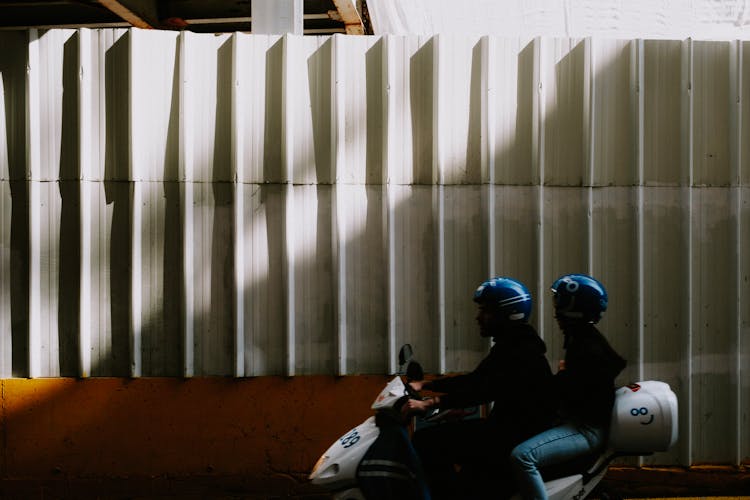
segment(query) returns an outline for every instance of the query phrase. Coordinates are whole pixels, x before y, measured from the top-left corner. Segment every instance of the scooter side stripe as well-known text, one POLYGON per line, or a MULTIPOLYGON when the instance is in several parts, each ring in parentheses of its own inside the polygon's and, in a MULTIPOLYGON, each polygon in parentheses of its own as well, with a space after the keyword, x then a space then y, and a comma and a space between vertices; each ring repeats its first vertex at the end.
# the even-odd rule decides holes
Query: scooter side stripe
POLYGON ((407 481, 411 481, 415 479, 415 475, 408 475, 396 472, 382 471, 360 471, 358 474, 359 477, 385 477, 397 479, 407 481))
POLYGON ((401 463, 393 461, 392 460, 363 460, 360 465, 360 469, 357 476, 364 477, 389 477, 404 480, 414 480, 417 476, 409 470, 408 467, 401 463))
POLYGON ((396 468, 398 469, 409 470, 404 464, 398 462, 387 460, 373 459, 368 460, 363 460, 361 463, 362 466, 384 466, 396 468))

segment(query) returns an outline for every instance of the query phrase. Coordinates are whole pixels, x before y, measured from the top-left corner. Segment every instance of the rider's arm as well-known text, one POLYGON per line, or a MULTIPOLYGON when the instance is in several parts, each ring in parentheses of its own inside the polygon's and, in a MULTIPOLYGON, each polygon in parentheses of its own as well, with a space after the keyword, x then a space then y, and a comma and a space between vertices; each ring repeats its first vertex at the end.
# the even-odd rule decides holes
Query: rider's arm
POLYGON ((406 403, 408 409, 414 411, 426 412, 431 409, 440 405, 440 396, 432 396, 434 397, 427 398, 423 400, 419 400, 411 399, 406 403))
POLYGON ((492 352, 470 373, 431 380, 423 383, 422 389, 434 392, 441 393, 439 405, 442 408, 461 408, 489 402, 494 399, 493 387, 501 380, 506 372, 506 367, 496 351, 492 352))

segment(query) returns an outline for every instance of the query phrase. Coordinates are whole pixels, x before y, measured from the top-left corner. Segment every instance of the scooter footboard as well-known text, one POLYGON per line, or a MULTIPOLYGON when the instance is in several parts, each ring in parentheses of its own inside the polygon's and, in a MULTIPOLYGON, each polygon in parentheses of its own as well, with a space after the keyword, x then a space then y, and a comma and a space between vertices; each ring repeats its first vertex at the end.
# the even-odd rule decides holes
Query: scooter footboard
POLYGON ((583 469, 577 469, 586 471, 582 473, 575 473, 550 480, 542 471, 542 474, 545 479, 545 487, 547 494, 549 500, 579 499, 586 498, 598 484, 606 473, 609 465, 617 454, 601 454, 603 455, 584 457, 576 461, 570 462, 570 465, 583 465, 585 460, 588 460, 588 465, 583 469))
POLYGON ((590 454, 571 460, 557 464, 543 467, 540 472, 545 481, 549 481, 572 475, 583 475, 587 471, 593 468, 598 462, 601 454, 590 454))
MULTIPOLYGON (((542 468, 540 472, 545 482, 548 500, 583 499, 596 487, 606 473, 608 466, 614 458, 618 456, 617 452, 600 454, 587 455, 574 460, 542 468)), ((516 494, 510 500, 521 500, 520 494, 516 494)))

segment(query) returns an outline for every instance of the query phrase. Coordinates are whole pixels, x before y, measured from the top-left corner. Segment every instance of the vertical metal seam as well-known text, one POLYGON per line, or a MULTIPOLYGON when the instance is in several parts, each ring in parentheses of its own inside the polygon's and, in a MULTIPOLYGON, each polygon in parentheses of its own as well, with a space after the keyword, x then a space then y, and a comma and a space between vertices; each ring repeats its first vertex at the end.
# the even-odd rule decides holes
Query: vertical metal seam
MULTIPOLYGON (((645 82, 644 43, 642 39, 632 41, 631 58, 631 82, 635 80, 630 90, 635 93, 634 127, 635 137, 636 181, 636 218, 637 272, 637 314, 638 355, 637 380, 644 380, 645 320, 645 241, 644 218, 645 209, 644 202, 644 176, 645 106, 644 86, 645 82)), ((645 461, 643 456, 639 456, 637 460, 637 466, 643 466, 645 461)))
POLYGON ((645 323, 645 239, 644 216, 645 209, 644 190, 645 158, 644 154, 645 134, 645 47, 643 39, 633 41, 632 64, 636 67, 634 72, 636 108, 635 113, 635 139, 637 175, 637 224, 638 300, 637 309, 638 327, 638 379, 643 380, 644 375, 645 323))
POLYGON ((182 243, 183 261, 183 274, 182 278, 183 300, 183 377, 192 377, 195 373, 194 359, 195 337, 195 296, 193 272, 194 268, 194 166, 192 146, 192 133, 193 119, 192 106, 189 99, 190 83, 190 69, 188 49, 190 33, 183 30, 178 37, 179 49, 179 66, 178 70, 179 80, 179 163, 178 167, 183 185, 182 208, 183 239, 182 243))
POLYGON ((26 118, 26 149, 27 169, 26 180, 28 193, 29 215, 29 317, 28 361, 29 378, 41 377, 41 282, 40 226, 41 222, 39 186, 39 181, 36 177, 37 171, 40 167, 40 110, 39 96, 40 92, 39 69, 40 61, 39 46, 40 42, 37 29, 30 29, 29 34, 29 41, 27 59, 26 93, 27 97, 26 118))
POLYGON ((92 98, 92 77, 90 65, 91 57, 91 38, 89 29, 78 29, 78 60, 79 64, 78 73, 78 93, 79 97, 78 108, 79 129, 78 134, 79 162, 79 194, 80 198, 79 215, 81 227, 80 233, 79 302, 79 363, 78 372, 79 376, 84 378, 90 376, 91 372, 91 227, 91 216, 90 203, 91 195, 89 181, 91 174, 91 144, 92 126, 91 122, 92 98))
POLYGON ((290 114, 295 110, 291 109, 292 91, 290 84, 290 80, 292 72, 290 56, 292 40, 297 39, 286 33, 283 38, 282 71, 282 107, 281 126, 282 160, 284 193, 283 236, 283 260, 282 264, 285 275, 286 309, 285 322, 286 326, 287 354, 286 374, 294 377, 296 364, 295 353, 296 338, 295 321, 295 244, 292 218, 294 206, 293 171, 294 147, 293 121, 290 114))
POLYGON ((594 185, 595 151, 595 64, 592 37, 586 37, 584 41, 584 114, 583 119, 585 124, 583 141, 586 155, 584 163, 585 169, 584 185, 587 192, 587 266, 590 275, 594 275, 594 208, 594 198, 593 191, 594 185))
POLYGON ((735 320, 734 331, 736 343, 735 354, 735 421, 736 432, 735 449, 735 464, 739 465, 742 461, 742 377, 742 279, 741 275, 742 265, 742 205, 741 176, 742 154, 742 97, 743 45, 740 40, 733 40, 730 45, 730 89, 730 110, 731 116, 730 120, 734 126, 731 131, 730 146, 735 153, 729 155, 732 160, 730 188, 734 199, 734 209, 737 216, 733 226, 735 278, 734 286, 735 290, 734 311, 735 320))
POLYGON ((394 38, 390 35, 384 35, 383 40, 382 80, 383 86, 383 94, 382 109, 384 126, 382 134, 383 144, 383 159, 382 180, 385 192, 383 205, 384 241, 387 259, 387 313, 388 359, 389 373, 397 372, 396 355, 396 268, 395 245, 395 202, 390 173, 393 167, 394 157, 392 139, 395 109, 393 100, 394 84, 393 78, 395 71, 392 67, 395 65, 393 51, 394 38))
POLYGON ((693 171, 694 167, 693 136, 694 109, 693 94, 693 39, 688 39, 684 42, 685 46, 684 52, 686 71, 687 86, 685 95, 687 116, 685 146, 687 177, 687 202, 688 206, 686 211, 687 225, 686 229, 687 247, 687 272, 688 280, 687 317, 688 333, 686 358, 687 362, 687 375, 688 413, 687 417, 688 439, 686 447, 687 463, 692 463, 694 442, 692 434, 694 413, 693 408, 693 342, 694 338, 693 299, 693 287, 694 283, 693 266, 694 249, 693 244, 693 171))
POLYGON ((539 37, 535 37, 533 43, 533 77, 532 85, 536 88, 532 89, 533 98, 532 107, 532 169, 536 171, 539 190, 537 204, 538 213, 537 230, 537 255, 538 275, 537 279, 538 295, 537 300, 539 313, 538 315, 540 337, 545 338, 545 321, 544 308, 546 300, 544 276, 545 270, 545 260, 544 246, 545 242, 544 205, 545 190, 544 186, 545 172, 545 145, 544 118, 545 110, 542 61, 543 40, 539 37))
POLYGON ((331 41, 331 76, 332 80, 331 113, 331 149, 332 153, 331 178, 333 191, 332 228, 332 238, 335 284, 335 325, 337 336, 337 365, 338 375, 345 375, 347 370, 346 262, 345 247, 346 235, 342 212, 344 203, 342 199, 340 170, 344 166, 343 151, 345 136, 344 124, 345 94, 343 63, 345 58, 341 56, 341 34, 335 34, 331 41))
POLYGON ((130 152, 128 169, 132 188, 131 195, 131 226, 130 230, 131 238, 131 288, 130 293, 131 299, 130 334, 130 376, 135 377, 141 377, 142 295, 142 195, 142 189, 143 179, 139 178, 140 171, 136 171, 136 166, 139 162, 135 161, 136 146, 143 146, 136 143, 134 135, 136 114, 132 90, 136 81, 135 75, 136 63, 136 37, 140 37, 140 32, 132 27, 129 31, 128 61, 129 75, 129 88, 130 88, 128 109, 129 117, 128 143, 130 152))
POLYGON ((437 287, 439 346, 439 372, 443 374, 446 370, 446 326, 445 311, 446 299, 445 282, 446 278, 445 261, 445 208, 444 177, 445 161, 443 157, 443 121, 442 116, 445 107, 442 102, 441 85, 443 74, 443 65, 441 59, 442 52, 441 47, 444 35, 439 34, 434 36, 433 55, 433 103, 433 157, 432 162, 433 170, 432 174, 433 192, 436 197, 435 204, 433 208, 437 224, 437 287))
POLYGON ((737 445, 737 456, 736 463, 740 464, 743 459, 742 445, 743 437, 743 416, 742 411, 744 398, 742 388, 743 367, 742 358, 743 348, 742 321, 742 306, 743 302, 742 285, 742 258, 743 244, 742 233, 743 215, 742 206, 743 202, 742 165, 745 160, 742 153, 741 139, 745 130, 742 111, 745 104, 743 100, 743 88, 746 83, 743 78, 744 66, 744 49, 745 45, 741 40, 737 40, 738 53, 737 58, 738 87, 737 98, 737 109, 738 115, 737 126, 738 148, 736 184, 737 198, 736 204, 738 216, 736 226, 738 246, 737 251, 737 355, 736 363, 737 381, 737 424, 738 428, 737 445))
POLYGON ((234 371, 235 377, 245 377, 245 348, 244 344, 245 324, 244 276, 245 268, 244 253, 245 249, 244 224, 243 172, 244 140, 245 133, 244 126, 244 116, 239 106, 242 87, 239 75, 240 60, 239 51, 239 33, 233 33, 231 37, 232 58, 231 65, 231 121, 232 125, 231 140, 231 150, 234 197, 234 283, 234 312, 235 316, 234 327, 235 364, 234 371))
POLYGON ((482 59, 481 64, 482 102, 481 109, 483 133, 482 138, 483 145, 482 150, 482 177, 481 181, 485 186, 487 204, 486 208, 487 222, 487 274, 490 278, 495 275, 495 264, 496 254, 494 245, 496 232, 495 203, 495 160, 497 151, 496 138, 496 123, 494 110, 496 105, 496 87, 494 67, 492 63, 493 57, 496 53, 495 37, 485 36, 481 38, 481 53, 482 59))
MULTIPOLYGON (((10 189, 10 160, 9 155, 6 99, 7 92, 4 80, 0 77, 0 116, 4 117, 0 122, 0 177, 4 184, 10 189)), ((7 276, 6 284, 0 292, 0 302, 4 317, 2 319, 6 331, 13 331, 7 328, 10 318, 9 310, 12 302, 12 292, 11 287, 7 286, 12 266, 12 259, 8 255, 0 257, 0 272, 3 276, 7 276)), ((7 336, 2 339, 2 360, 0 364, 0 377, 13 377, 12 348, 12 336, 7 336)), ((0 238, 7 245, 10 234, 6 228, 7 221, 5 221, 0 225, 3 229, 0 238)), ((7 202, 7 199, 2 201, 7 202)))
MULTIPOLYGON (((496 37, 484 36, 481 40, 481 83, 482 87, 481 96, 482 101, 481 108, 482 146, 481 152, 482 160, 481 167, 482 173, 480 181, 485 191, 485 212, 487 219, 486 241, 487 257, 486 263, 487 267, 486 277, 495 277, 495 265, 496 257, 495 246, 496 228, 495 205, 495 160, 497 151, 495 111, 496 101, 496 87, 494 66, 492 62, 496 53, 496 37)), ((493 341, 488 338, 487 345, 487 350, 491 349, 493 341)))

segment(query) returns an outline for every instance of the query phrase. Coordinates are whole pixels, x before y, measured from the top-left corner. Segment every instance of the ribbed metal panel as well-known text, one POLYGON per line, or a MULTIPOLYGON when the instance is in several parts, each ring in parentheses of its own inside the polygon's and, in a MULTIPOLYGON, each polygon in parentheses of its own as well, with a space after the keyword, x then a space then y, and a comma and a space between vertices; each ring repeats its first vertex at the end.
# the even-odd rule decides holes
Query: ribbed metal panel
POLYGON ((643 460, 648 463, 740 463, 750 457, 750 369, 750 278, 750 140, 750 48, 747 41, 510 39, 491 37, 299 37, 83 29, 0 33, 0 89, 0 375, 7 377, 90 376, 230 376, 393 373, 397 346, 410 341, 428 372, 471 370, 489 347, 477 334, 471 297, 476 284, 491 275, 512 275, 527 283, 535 297, 534 323, 547 342, 552 365, 563 355, 546 288, 560 273, 591 272, 606 284, 612 301, 601 328, 630 363, 619 382, 652 378, 667 381, 679 394, 682 439, 673 450, 643 460))
POLYGON ((735 249, 734 261, 737 267, 734 271, 736 288, 733 302, 736 319, 732 329, 736 356, 733 362, 734 373, 731 382, 735 390, 734 399, 735 420, 738 429, 735 454, 736 462, 746 461, 750 454, 750 433, 746 431, 750 426, 750 370, 746 367, 750 366, 750 308, 747 304, 750 297, 750 279, 746 279, 750 271, 750 226, 750 141, 745 139, 750 131, 750 64, 750 42, 735 42, 734 47, 733 59, 736 65, 733 81, 735 93, 730 96, 737 101, 731 109, 736 127, 731 131, 734 140, 730 143, 734 154, 735 163, 732 170, 736 176, 732 182, 735 197, 733 215, 735 219, 735 249))

